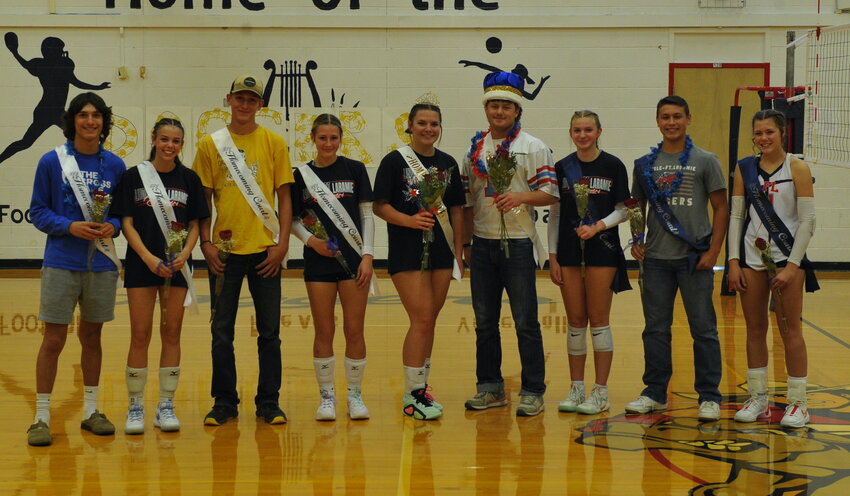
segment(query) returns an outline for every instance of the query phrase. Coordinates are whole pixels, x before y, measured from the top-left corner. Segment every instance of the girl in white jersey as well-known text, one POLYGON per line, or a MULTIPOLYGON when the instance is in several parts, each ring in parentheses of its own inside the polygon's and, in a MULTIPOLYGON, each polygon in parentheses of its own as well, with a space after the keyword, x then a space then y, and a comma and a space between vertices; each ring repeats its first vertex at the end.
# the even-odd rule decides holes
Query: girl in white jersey
POLYGON ((774 110, 762 110, 753 117, 753 142, 760 154, 741 161, 735 171, 729 237, 729 288, 740 293, 747 331, 748 389, 751 396, 735 416, 735 421, 744 422, 770 419, 770 407, 767 394, 767 374, 768 348, 766 340, 768 327, 768 303, 771 291, 776 302, 776 317, 784 344, 787 373, 787 405, 781 424, 786 427, 803 427, 810 420, 806 406, 807 352, 801 328, 802 296, 808 262, 805 258, 805 251, 815 227, 815 214, 812 176, 806 164, 783 149, 786 125, 784 114, 774 110), (783 225, 793 237, 793 245, 781 251, 767 225, 783 225), (768 250, 778 269, 775 277, 769 277, 764 255, 768 250), (772 207, 776 215, 764 217, 764 206, 772 207), (747 189, 747 182, 756 187, 747 189))

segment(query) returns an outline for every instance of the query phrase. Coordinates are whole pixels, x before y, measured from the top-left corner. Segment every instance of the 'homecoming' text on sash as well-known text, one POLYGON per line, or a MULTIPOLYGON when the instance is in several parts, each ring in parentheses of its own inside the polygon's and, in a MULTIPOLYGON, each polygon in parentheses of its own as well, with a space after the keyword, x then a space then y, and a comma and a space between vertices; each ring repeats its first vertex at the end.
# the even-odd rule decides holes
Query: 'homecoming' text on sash
MULTIPOLYGON (((336 227, 356 253, 362 256, 363 240, 353 220, 347 211, 332 192, 326 186, 310 167, 308 163, 298 168, 306 187, 308 194, 316 200, 319 206, 332 221, 336 227)), ((374 295, 379 294, 374 271, 370 283, 370 293, 374 295)))
MULTIPOLYGON (((454 246, 454 233, 449 219, 448 210, 440 197, 436 210, 436 217, 442 229, 451 253, 453 256, 453 264, 452 275, 455 280, 461 280, 461 273, 457 261, 454 246)), ((414 173, 418 182, 422 182, 427 173, 426 169, 410 146, 405 146, 397 149, 409 167, 414 173)))
MULTIPOLYGON (((93 222, 93 201, 88 186, 82 177, 75 157, 67 153, 66 145, 61 145, 54 150, 58 157, 63 174, 69 183, 77 201, 81 208, 84 217, 87 222, 93 222)), ((93 241, 97 249, 111 260, 120 272, 122 266, 121 261, 117 255, 112 238, 98 238, 93 241)), ((105 178, 101 177, 101 181, 105 178)))
POLYGON ((226 165, 234 181, 249 205, 268 230, 272 232, 275 244, 279 241, 280 227, 275 210, 263 193, 255 179, 247 167, 244 158, 234 143, 229 131, 226 127, 211 134, 212 139, 220 156, 226 165))
MULTIPOLYGON (((142 182, 161 231, 167 244, 168 240, 170 227, 176 218, 167 190, 154 166, 148 160, 137 165, 142 182)), ((188 289, 184 301, 183 307, 190 307, 193 314, 199 312, 192 280, 192 273, 187 262, 181 269, 181 273, 186 281, 188 289)))

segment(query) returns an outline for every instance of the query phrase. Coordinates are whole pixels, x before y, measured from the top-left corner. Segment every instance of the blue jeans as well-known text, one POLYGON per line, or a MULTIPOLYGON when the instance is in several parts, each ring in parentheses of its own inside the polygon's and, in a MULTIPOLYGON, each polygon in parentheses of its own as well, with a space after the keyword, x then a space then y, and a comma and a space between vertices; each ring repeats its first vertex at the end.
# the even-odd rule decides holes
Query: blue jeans
POLYGON ((496 392, 504 390, 504 380, 501 374, 502 351, 499 326, 503 289, 507 292, 517 335, 522 370, 520 395, 542 395, 545 391, 545 367, 542 337, 538 317, 536 286, 536 267, 533 254, 533 244, 529 238, 509 240, 510 257, 506 258, 500 246, 500 240, 474 237, 471 260, 471 289, 476 325, 477 391, 482 392, 496 392))
POLYGON ((259 376, 255 402, 257 406, 268 404, 278 405, 281 384, 280 317, 281 289, 280 273, 275 277, 264 278, 257 274, 255 266, 267 258, 267 252, 246 255, 230 254, 227 260, 221 294, 217 299, 214 292, 217 277, 210 272, 209 278, 212 308, 216 310, 211 326, 212 340, 212 375, 211 394, 217 404, 236 406, 239 402, 236 386, 237 378, 234 350, 234 329, 243 278, 247 276, 249 289, 253 300, 256 317, 259 376))
POLYGON ((700 401, 712 401, 720 403, 721 396, 718 388, 722 373, 721 353, 716 324, 716 316, 712 301, 714 273, 710 270, 697 270, 689 274, 687 259, 667 260, 646 258, 643 265, 644 291, 642 297, 645 326, 642 336, 644 346, 645 366, 643 381, 646 386, 641 394, 659 402, 666 403, 668 386, 672 373, 672 336, 671 329, 676 291, 680 291, 688 319, 693 345, 695 376, 694 386, 700 401))

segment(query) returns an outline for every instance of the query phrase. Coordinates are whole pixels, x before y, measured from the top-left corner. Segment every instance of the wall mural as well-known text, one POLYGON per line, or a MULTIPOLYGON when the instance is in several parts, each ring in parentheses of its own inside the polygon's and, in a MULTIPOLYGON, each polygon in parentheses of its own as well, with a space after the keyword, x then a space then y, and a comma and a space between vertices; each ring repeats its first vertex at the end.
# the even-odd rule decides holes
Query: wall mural
POLYGON ((57 37, 46 37, 43 41, 41 47, 42 56, 27 60, 18 51, 19 42, 16 32, 7 32, 4 37, 5 45, 23 68, 38 80, 42 88, 42 95, 33 112, 33 121, 24 133, 22 138, 9 144, 0 155, 0 163, 21 151, 29 148, 46 130, 55 125, 62 129, 61 119, 71 85, 83 90, 102 90, 110 87, 110 83, 91 84, 79 80, 74 71, 76 66, 65 49, 65 42, 57 37))
MULTIPOLYGON (((529 72, 526 66, 522 64, 518 64, 510 71, 480 62, 465 60, 460 60, 457 62, 465 67, 477 67, 483 69, 488 72, 511 72, 520 76, 524 80, 526 85, 537 85, 531 93, 523 89, 522 92, 524 98, 530 101, 536 99, 543 87, 545 83, 551 76, 549 75, 542 77, 539 83, 529 76, 529 72)), ((502 46, 502 41, 496 37, 491 37, 487 39, 485 44, 488 51, 493 54, 497 54, 501 52, 502 46)))

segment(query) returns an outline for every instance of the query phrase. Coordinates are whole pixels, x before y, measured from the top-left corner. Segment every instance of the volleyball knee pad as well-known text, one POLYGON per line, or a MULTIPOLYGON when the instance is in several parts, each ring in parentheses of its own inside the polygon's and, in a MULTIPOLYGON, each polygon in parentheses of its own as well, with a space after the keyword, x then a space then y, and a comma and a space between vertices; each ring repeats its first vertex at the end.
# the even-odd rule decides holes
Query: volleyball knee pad
POLYGON ((613 338, 610 325, 603 327, 595 327, 591 328, 591 337, 594 351, 599 352, 608 352, 613 351, 613 338))
POLYGON ((567 346, 569 355, 587 355, 586 328, 578 328, 569 326, 568 329, 567 346))

